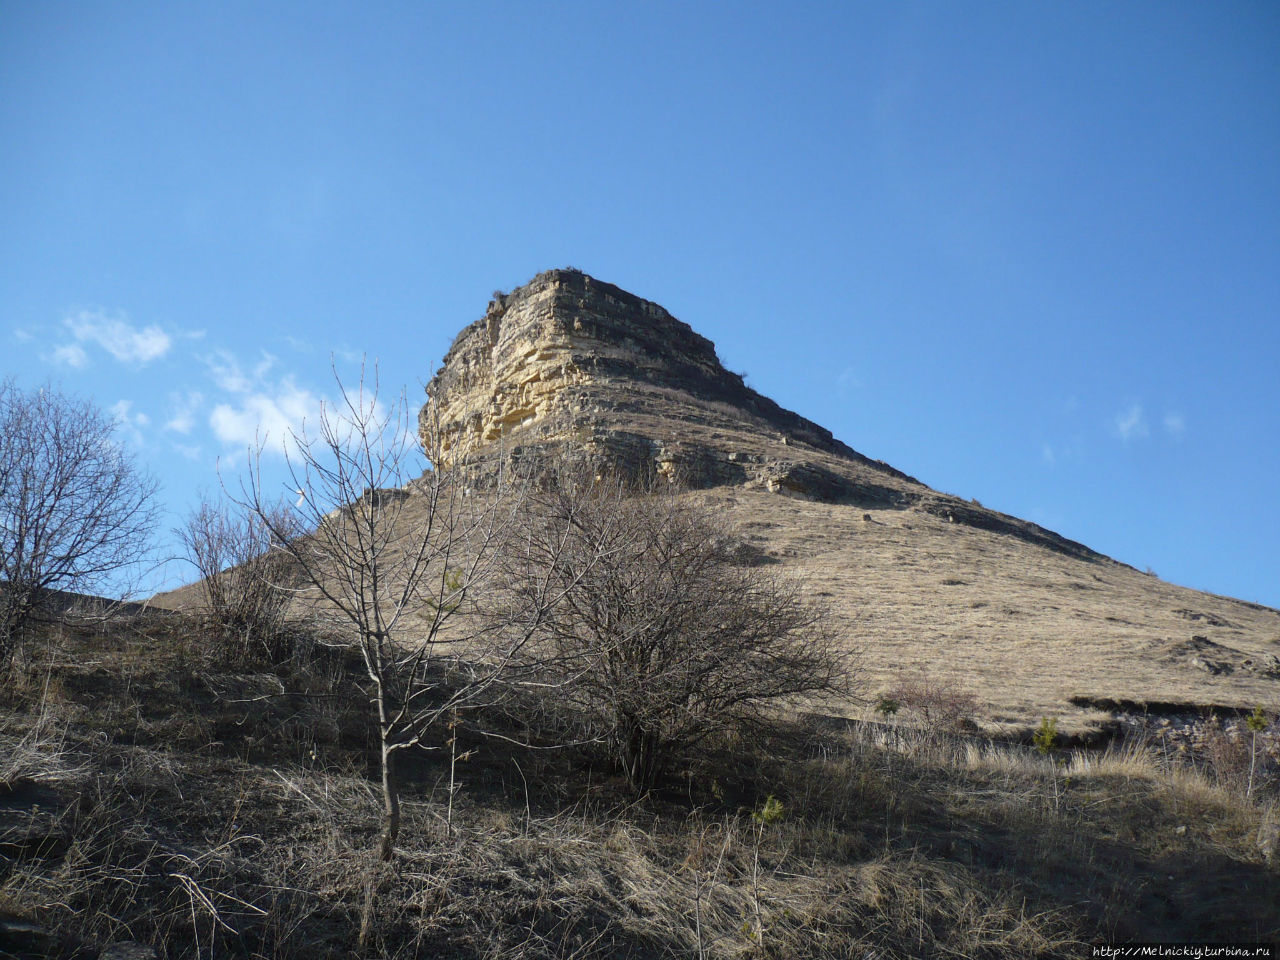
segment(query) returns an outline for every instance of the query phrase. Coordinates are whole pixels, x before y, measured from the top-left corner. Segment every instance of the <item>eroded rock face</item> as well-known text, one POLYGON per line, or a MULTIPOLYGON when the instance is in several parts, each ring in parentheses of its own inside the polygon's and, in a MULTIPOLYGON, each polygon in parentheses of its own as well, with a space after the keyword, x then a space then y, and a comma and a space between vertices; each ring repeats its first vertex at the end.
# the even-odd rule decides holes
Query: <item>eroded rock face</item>
POLYGON ((462 330, 427 389, 431 400, 419 419, 425 444, 434 418, 438 421, 441 453, 446 463, 466 458, 480 448, 519 434, 522 440, 570 440, 575 420, 591 413, 592 388, 615 379, 640 379, 654 384, 692 382, 723 392, 722 380, 731 376, 721 369, 712 344, 658 306, 574 271, 549 271, 509 295, 491 300, 485 317, 462 330))
POLYGON ((461 331, 427 389, 429 399, 419 415, 419 432, 430 457, 445 465, 479 464, 493 457, 542 457, 566 452, 698 486, 740 485, 765 489, 785 496, 882 508, 918 508, 960 523, 1037 542, 1056 551, 1089 558, 1099 555, 1035 525, 938 493, 888 465, 860 455, 817 424, 783 408, 753 390, 720 363, 712 343, 658 305, 575 270, 551 270, 509 294, 494 296, 484 316, 461 331))
MULTIPOLYGON (((554 270, 538 275, 529 284, 491 302, 485 316, 461 331, 428 389, 429 401, 420 414, 420 431, 427 449, 438 438, 440 460, 446 464, 464 462, 499 444, 507 449, 546 448, 570 443, 624 464, 648 466, 698 484, 757 482, 804 494, 803 476, 819 474, 782 456, 760 456, 760 449, 736 450, 731 433, 746 431, 767 440, 769 446, 802 445, 810 451, 859 462, 900 480, 905 475, 860 456, 818 425, 784 409, 744 385, 742 377, 723 368, 712 343, 658 305, 574 270, 554 270)), ((823 477, 821 494, 830 495, 831 479, 823 477)))

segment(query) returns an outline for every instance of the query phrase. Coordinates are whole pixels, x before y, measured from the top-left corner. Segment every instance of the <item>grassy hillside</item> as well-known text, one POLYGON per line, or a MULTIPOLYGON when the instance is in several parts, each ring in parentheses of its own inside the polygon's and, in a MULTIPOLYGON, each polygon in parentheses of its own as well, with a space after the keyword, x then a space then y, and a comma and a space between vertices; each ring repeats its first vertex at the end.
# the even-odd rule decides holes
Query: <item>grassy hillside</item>
MULTIPOLYGON (((1076 557, 1015 536, 955 522, 922 508, 867 508, 794 499, 758 490, 723 487, 687 495, 706 502, 776 571, 797 578, 808 594, 829 604, 850 644, 858 651, 872 693, 890 688, 921 669, 966 688, 981 704, 977 721, 993 730, 1029 730, 1045 715, 1059 719, 1065 732, 1085 732, 1111 720, 1113 711, 1089 706, 1088 701, 1181 704, 1187 709, 1225 707, 1280 709, 1280 611, 1180 587, 1111 560, 1076 557)), ((199 602, 199 588, 192 586, 154 598, 158 605, 182 609, 199 602)), ((411 506, 403 516, 412 523, 418 518, 411 506)))
POLYGON ((1072 702, 1074 697, 1213 705, 1280 707, 1280 611, 1173 585, 1122 564, 1076 558, 1006 535, 959 524, 917 509, 870 509, 789 499, 761 492, 716 490, 704 495, 714 503, 725 503, 748 540, 827 601, 842 618, 876 684, 891 687, 902 673, 922 669, 950 677, 979 697, 985 721, 1016 726, 1034 725, 1043 716, 1060 717, 1066 729, 1083 729, 1105 718, 1072 702))
MULTIPOLYGON (((1252 802, 1243 799, 1238 767, 1178 759, 1154 741, 1043 756, 1030 748, 918 726, 907 711, 853 722, 788 719, 758 739, 722 741, 682 762, 653 797, 636 802, 605 756, 591 747, 528 750, 511 740, 554 741, 519 712, 480 714, 456 733, 439 728, 408 770, 406 823, 396 861, 387 866, 372 857, 378 826, 375 743, 358 671, 339 653, 301 644, 294 661, 272 672, 230 672, 193 619, 153 613, 103 627, 61 626, 27 647, 0 699, 0 899, 0 948, 12 956, 94 957, 111 940, 139 940, 165 958, 252 957, 1080 957, 1096 940, 1280 939, 1276 765, 1265 761, 1252 802)), ((1189 604, 1187 593, 1110 568, 1101 584, 1065 562, 1024 571, 1026 594, 1005 599, 1047 642, 1051 624, 1033 613, 1036 585, 1075 576, 1085 613, 1133 618, 1137 607, 1111 608, 1097 596, 1168 594, 1142 629, 1156 630, 1181 607, 1254 623, 1228 602, 1189 604)), ((842 565, 849 537, 863 550, 892 553, 898 524, 923 524, 909 514, 859 519, 852 534, 832 524, 827 552, 778 532, 764 543, 790 564, 801 551, 819 589, 843 576, 865 594, 909 611, 911 592, 842 565)), ((925 528, 938 553, 916 552, 895 567, 910 581, 973 574, 942 562, 948 530, 925 528)), ((944 602, 940 631, 915 638, 945 652, 940 633, 983 622, 957 586, 932 590, 944 602)), ((1046 689, 1083 690, 1107 676, 1102 669, 1074 684, 1016 675, 1025 709, 1046 689)), ((995 541, 967 562, 1009 571, 1013 566, 995 541)), ((911 632, 906 622, 880 635, 887 648, 911 632)), ((773 499, 777 512, 830 510, 773 499)), ((756 523, 777 523, 781 515, 756 508, 756 523)), ((862 615, 859 628, 876 629, 877 616, 862 615)))

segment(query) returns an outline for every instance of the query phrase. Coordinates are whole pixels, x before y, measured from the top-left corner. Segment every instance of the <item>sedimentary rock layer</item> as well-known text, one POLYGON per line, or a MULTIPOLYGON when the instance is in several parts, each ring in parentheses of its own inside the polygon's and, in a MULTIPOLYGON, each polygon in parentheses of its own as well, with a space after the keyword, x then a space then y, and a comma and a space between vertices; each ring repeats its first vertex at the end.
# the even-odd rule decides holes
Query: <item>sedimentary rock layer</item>
POLYGON ((712 343, 660 306, 576 270, 546 271, 512 293, 494 295, 484 316, 460 332, 427 390, 429 398, 418 419, 423 445, 443 466, 473 463, 497 453, 514 456, 555 455, 568 449, 630 469, 665 475, 695 486, 744 485, 798 498, 876 507, 919 507, 951 521, 1011 534, 1075 556, 1096 557, 1090 550, 1035 525, 937 493, 885 463, 867 458, 833 437, 828 430, 757 393, 720 363, 712 343))
POLYGON ((768 431, 772 439, 802 443, 817 450, 869 464, 893 477, 904 478, 898 471, 863 458, 820 426, 777 405, 744 385, 741 376, 723 368, 712 343, 660 306, 574 270, 552 270, 539 275, 527 285, 492 300, 484 317, 462 330, 427 389, 431 400, 419 416, 425 442, 437 423, 440 452, 447 462, 465 458, 493 443, 609 442, 609 435, 618 434, 622 447, 632 447, 640 437, 626 435, 627 416, 652 412, 674 421, 668 437, 645 436, 657 461, 667 440, 678 445, 684 432, 675 425, 714 426, 724 421, 768 431))

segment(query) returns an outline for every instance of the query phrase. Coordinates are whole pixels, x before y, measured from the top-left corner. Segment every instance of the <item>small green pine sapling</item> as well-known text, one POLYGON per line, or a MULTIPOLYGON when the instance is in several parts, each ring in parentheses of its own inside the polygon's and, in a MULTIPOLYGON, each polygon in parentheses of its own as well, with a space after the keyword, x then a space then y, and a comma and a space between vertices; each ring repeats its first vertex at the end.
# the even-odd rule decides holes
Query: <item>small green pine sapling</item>
POLYGON ((1058 741, 1058 722, 1056 718, 1043 717, 1040 725, 1033 736, 1033 742, 1037 750, 1050 760, 1051 768, 1054 806, 1056 812, 1060 807, 1061 795, 1058 777, 1057 761, 1053 753, 1058 741))
POLYGON ((782 819, 785 814, 785 806, 774 795, 770 794, 763 805, 757 810, 752 812, 752 819, 758 824, 765 825, 774 823, 782 819))
POLYGON ((1056 718, 1052 719, 1044 717, 1041 722, 1033 737, 1033 741, 1036 748, 1041 754, 1047 756, 1051 754, 1055 748, 1058 740, 1058 722, 1056 718))
POLYGON ((460 608, 466 589, 464 574, 461 569, 447 568, 443 573, 440 579, 436 597, 427 596, 424 601, 432 610, 452 614, 460 608))
MULTIPOLYGON (((901 707, 900 700, 887 695, 879 697, 875 705, 876 712, 880 714, 886 724, 897 714, 901 707)), ((897 728, 893 727, 893 735, 896 743, 899 734, 897 728)))
MULTIPOLYGON (((902 701, 887 694, 876 700, 876 712, 884 719, 884 723, 888 724, 902 707, 902 701)), ((896 727, 892 727, 894 741, 896 747, 899 734, 896 727)))

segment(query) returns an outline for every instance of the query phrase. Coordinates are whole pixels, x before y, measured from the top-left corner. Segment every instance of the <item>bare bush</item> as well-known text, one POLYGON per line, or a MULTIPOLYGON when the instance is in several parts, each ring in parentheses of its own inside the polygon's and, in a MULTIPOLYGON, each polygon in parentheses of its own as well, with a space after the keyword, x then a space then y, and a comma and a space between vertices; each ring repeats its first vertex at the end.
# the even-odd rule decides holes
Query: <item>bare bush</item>
POLYGON ((735 562, 734 539, 723 514, 677 494, 669 487, 639 486, 589 470, 565 468, 544 493, 530 499, 526 543, 510 555, 516 616, 536 610, 542 623, 530 625, 545 682, 559 702, 574 705, 590 717, 622 765, 632 786, 642 793, 653 786, 674 751, 695 744, 714 732, 760 720, 767 711, 799 697, 848 694, 850 661, 822 608, 804 597, 797 584, 735 562), (547 571, 563 601, 551 607, 536 608, 531 591, 544 591, 547 571))
POLYGON ((292 594, 291 586, 295 565, 285 545, 303 534, 297 517, 283 505, 265 505, 270 514, 267 520, 234 505, 204 499, 189 515, 184 525, 175 531, 187 559, 199 572, 202 595, 202 613, 219 641, 224 658, 235 665, 280 664, 290 653, 286 618, 292 594))
POLYGON ((1205 723, 1200 747, 1207 767, 1214 778, 1221 786, 1244 795, 1250 780, 1250 769, 1254 756, 1250 738, 1234 727, 1224 727, 1220 718, 1215 716, 1205 723))
POLYGON ((43 387, 26 393, 10 381, 0 382, 0 666, 10 663, 17 641, 58 591, 90 592, 120 585, 118 579, 145 556, 156 519, 156 482, 141 470, 115 438, 115 422, 89 402, 43 387))
POLYGON ((882 699, 887 702, 894 702, 907 712, 927 734, 936 734, 961 732, 973 726, 973 718, 978 712, 977 700, 972 693, 963 689, 952 680, 931 675, 925 671, 906 676, 882 699))

